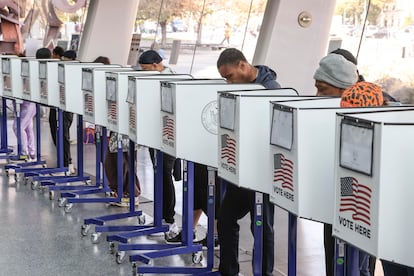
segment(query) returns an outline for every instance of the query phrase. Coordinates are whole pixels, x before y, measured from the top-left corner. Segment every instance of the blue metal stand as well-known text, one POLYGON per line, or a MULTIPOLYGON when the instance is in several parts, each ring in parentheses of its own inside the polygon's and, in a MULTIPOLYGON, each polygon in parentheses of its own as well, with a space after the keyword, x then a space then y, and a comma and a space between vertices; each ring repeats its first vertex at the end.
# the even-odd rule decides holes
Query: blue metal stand
MULTIPOLYGON (((153 225, 146 225, 134 230, 127 233, 123 233, 116 235, 109 235, 106 240, 111 243, 118 242, 125 243, 118 245, 118 252, 122 252, 132 250, 134 250, 134 244, 126 244, 130 238, 157 233, 167 232, 169 229, 169 225, 163 225, 162 222, 163 186, 163 154, 161 151, 157 151, 155 156, 154 177, 154 203, 153 210, 154 218, 153 225)), ((95 229, 98 231, 109 230, 104 226, 97 226, 95 229)), ((168 249, 170 245, 166 245, 168 249)))
MULTIPOLYGON (((16 118, 16 134, 17 150, 16 154, 12 154, 14 153, 5 149, 4 149, 7 154, 1 157, 3 159, 12 160, 16 161, 20 160, 21 154, 21 135, 20 114, 20 103, 16 103, 16 100, 12 99, 9 99, 13 102, 14 110, 16 118)), ((6 145, 4 146, 7 147, 7 133, 8 129, 7 124, 7 103, 5 99, 3 98, 4 126, 4 137, 2 137, 5 141, 6 145)), ((6 173, 8 172, 6 169, 6 173)))
MULTIPOLYGON (((132 231, 137 229, 141 229, 147 226, 141 225, 104 225, 106 222, 125 218, 136 217, 140 218, 142 214, 142 211, 136 211, 135 208, 135 144, 130 140, 129 151, 129 189, 129 212, 125 213, 114 214, 93 218, 85 219, 81 229, 82 235, 86 235, 90 226, 91 225, 95 225, 95 233, 92 234, 91 238, 93 243, 97 243, 102 232, 109 232, 132 231)), ((104 198, 102 202, 120 202, 122 198, 123 192, 123 152, 121 135, 118 135, 117 171, 118 197, 114 198, 104 198)), ((75 202, 74 199, 68 198, 68 202, 75 202)), ((139 220, 140 224, 143 221, 139 220)))
POLYGON ((263 194, 259 192, 255 192, 255 202, 254 225, 254 238, 253 261, 253 274, 258 276, 262 274, 262 259, 263 237, 263 212, 262 214, 263 206, 263 194))
POLYGON ((41 140, 40 109, 40 105, 36 103, 36 156, 36 161, 33 161, 16 164, 9 164, 5 166, 5 170, 14 169, 16 173, 22 173, 32 171, 32 166, 45 165, 46 161, 45 160, 41 160, 41 140))
POLYGON ((109 197, 107 198, 98 197, 92 198, 79 198, 80 195, 87 195, 105 193, 106 195, 111 192, 111 189, 108 187, 107 180, 101 168, 105 167, 104 166, 104 161, 102 157, 106 155, 107 142, 106 135, 106 128, 99 129, 101 128, 96 127, 95 132, 96 164, 95 168, 96 182, 94 186, 89 186, 89 189, 85 189, 74 191, 61 193, 61 197, 68 197, 67 204, 76 203, 100 203, 119 202, 120 198, 109 197), (104 139, 101 138, 104 137, 104 139))
MULTIPOLYGON (((133 266, 133 273, 172 274, 172 273, 187 274, 196 274, 200 273, 207 274, 217 274, 217 272, 212 272, 214 257, 214 227, 215 177, 213 169, 209 167, 208 176, 209 183, 208 188, 208 225, 207 242, 208 244, 207 267, 166 267, 146 266, 138 267, 136 262, 139 261, 148 264, 152 259, 175 255, 193 253, 192 259, 194 263, 199 263, 201 259, 199 251, 201 251, 201 245, 193 244, 193 233, 192 224, 193 220, 194 170, 194 163, 189 161, 183 160, 183 218, 182 243, 171 248, 165 249, 161 249, 150 252, 129 256, 133 266)), ((152 249, 154 250, 156 246, 152 249)))
MULTIPOLYGON (((3 97, 2 98, 2 102, 1 131, 1 139, 0 154, 4 154, 8 154, 12 152, 12 150, 8 148, 7 126, 7 99, 3 97)), ((1 155, 0 158, 0 159, 4 159, 7 158, 7 155, 1 155)))
POLYGON ((68 168, 63 166, 63 117, 62 110, 56 108, 57 112, 57 137, 56 141, 57 155, 57 167, 53 168, 33 168, 29 171, 25 171, 24 174, 25 177, 30 177, 32 182, 32 189, 35 189, 38 185, 40 181, 50 181, 54 179, 62 177, 63 176, 55 176, 50 174, 57 173, 68 173, 68 168))
POLYGON ((344 242, 337 238, 335 238, 335 247, 334 266, 334 275, 337 276, 343 276, 347 275, 346 272, 346 246, 345 242, 344 242))
POLYGON ((294 276, 296 275, 297 253, 297 217, 293 214, 289 213, 288 218, 289 223, 288 234, 288 275, 290 276, 294 276))
MULTIPOLYGON (((90 176, 84 176, 83 159, 83 143, 78 141, 77 145, 77 152, 78 170, 76 176, 60 176, 52 175, 46 176, 43 174, 49 174, 59 172, 68 172, 68 168, 64 167, 63 166, 63 115, 62 110, 58 109, 58 138, 56 142, 57 149, 58 168, 49 169, 45 169, 27 172, 25 176, 32 176, 32 189, 35 189, 40 182, 40 186, 48 186, 50 191, 88 189, 92 187, 88 185, 71 185, 73 186, 65 185, 56 185, 59 184, 65 184, 73 182, 84 182, 88 183, 90 176)), ((83 128, 82 116, 78 114, 77 131, 77 140, 82 142, 83 136, 82 130, 83 128)), ((59 206, 63 206, 65 204, 59 204, 59 206)))

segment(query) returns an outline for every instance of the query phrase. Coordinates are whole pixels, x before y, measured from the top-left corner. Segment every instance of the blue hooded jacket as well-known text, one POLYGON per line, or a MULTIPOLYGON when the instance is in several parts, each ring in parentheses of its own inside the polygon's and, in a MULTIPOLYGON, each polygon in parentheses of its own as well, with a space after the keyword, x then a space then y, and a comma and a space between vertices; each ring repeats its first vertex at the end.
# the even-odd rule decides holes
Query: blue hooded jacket
POLYGON ((256 79, 254 83, 262 84, 265 88, 270 89, 281 88, 280 84, 276 81, 277 74, 272 69, 267 66, 263 65, 255 65, 257 66, 253 66, 258 69, 258 74, 256 79))

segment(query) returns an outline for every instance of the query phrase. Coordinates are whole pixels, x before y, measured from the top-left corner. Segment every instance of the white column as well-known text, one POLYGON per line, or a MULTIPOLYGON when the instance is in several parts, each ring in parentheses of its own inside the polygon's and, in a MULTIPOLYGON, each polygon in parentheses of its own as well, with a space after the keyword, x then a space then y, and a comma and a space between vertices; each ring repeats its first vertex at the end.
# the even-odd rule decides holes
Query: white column
POLYGON ((302 95, 313 95, 317 93, 314 87, 313 75, 318 66, 319 61, 326 53, 328 44, 329 32, 336 1, 330 0, 274 0, 268 1, 252 64, 262 64, 267 65, 275 70, 278 75, 278 80, 282 87, 291 87, 296 89, 302 95), (299 26, 298 17, 303 12, 308 12, 311 16, 310 26, 306 27, 299 26))
POLYGON ((89 4, 86 22, 82 36, 78 56, 81 61, 92 61, 100 55, 109 57, 111 63, 116 64, 126 65, 128 57, 134 25, 138 7, 139 0, 91 0, 89 4))

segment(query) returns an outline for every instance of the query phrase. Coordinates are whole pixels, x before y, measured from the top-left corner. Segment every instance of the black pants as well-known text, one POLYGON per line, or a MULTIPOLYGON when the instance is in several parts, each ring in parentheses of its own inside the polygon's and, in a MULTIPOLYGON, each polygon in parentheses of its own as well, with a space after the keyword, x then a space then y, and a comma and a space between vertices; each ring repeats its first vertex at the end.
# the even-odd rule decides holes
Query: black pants
MULTIPOLYGON (((71 165, 72 161, 70 149, 70 128, 72 124, 73 120, 73 113, 63 111, 63 139, 64 161, 64 167, 67 167, 70 163, 71 165)), ((57 113, 55 108, 50 108, 49 117, 49 121, 52 138, 53 142, 56 147, 57 131, 57 113)))
MULTIPOLYGON (((219 270, 222 275, 237 275, 239 271, 238 253, 239 247, 239 233, 240 227, 237 221, 243 218, 246 214, 250 212, 251 222, 251 228, 252 234, 254 227, 254 215, 255 195, 254 191, 238 187, 232 184, 228 183, 226 192, 220 208, 218 220, 218 230, 220 246, 220 261, 219 270)), ((267 276, 272 275, 274 266, 274 231, 273 227, 274 221, 274 205, 270 203, 268 194, 263 194, 263 225, 262 274, 267 276)))
POLYGON ((334 263, 335 243, 335 239, 332 235, 332 224, 324 224, 324 239, 325 259, 325 264, 326 276, 333 276, 334 274, 334 263))
MULTIPOLYGON (((208 204, 207 200, 208 194, 208 171, 207 166, 199 163, 194 163, 194 210, 201 209, 207 216, 208 210, 208 204)), ((215 173, 215 218, 218 218, 219 209, 220 205, 220 183, 219 179, 215 173)))
MULTIPOLYGON (((175 192, 175 188, 172 177, 172 173, 175 160, 175 157, 169 155, 164 153, 163 156, 163 218, 166 223, 174 223, 175 209, 176 199, 175 192)), ((149 149, 151 159, 154 165, 154 149, 149 149)))

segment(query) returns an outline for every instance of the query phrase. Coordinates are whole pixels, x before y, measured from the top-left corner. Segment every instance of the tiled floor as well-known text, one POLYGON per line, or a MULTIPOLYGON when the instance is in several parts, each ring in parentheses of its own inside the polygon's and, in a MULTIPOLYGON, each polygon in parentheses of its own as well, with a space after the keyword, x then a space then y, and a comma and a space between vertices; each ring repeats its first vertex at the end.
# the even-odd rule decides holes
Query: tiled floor
MULTIPOLYGON (((0 275, 124 275, 131 275, 132 271, 131 265, 127 259, 123 264, 116 264, 114 256, 109 253, 108 244, 103 237, 98 244, 92 244, 89 236, 84 237, 79 233, 84 219, 105 214, 109 214, 126 211, 116 207, 111 207, 103 203, 76 204, 71 213, 65 213, 56 200, 50 200, 47 191, 31 190, 30 186, 22 183, 16 183, 13 177, 7 178, 3 169, 0 170, 0 242, 3 251, 0 255, 0 275)), ((298 275, 324 275, 323 247, 322 238, 322 224, 305 220, 298 220, 298 260, 297 267, 298 275)), ((153 179, 152 170, 147 151, 141 148, 139 152, 138 173, 143 190, 140 207, 146 215, 147 222, 151 222, 151 217, 153 205, 153 179)), ((287 213, 276 207, 275 223, 276 241, 276 262, 274 275, 287 275, 287 213)), ((244 275, 251 275, 252 238, 249 228, 249 217, 247 216, 241 220, 240 256, 241 272, 244 275)), ((42 155, 48 162, 49 167, 53 165, 55 150, 51 142, 47 121, 42 120, 42 155)), ((193 266, 190 255, 163 258, 155 260, 154 264, 167 266, 178 265, 193 266)), ((85 172, 94 175, 94 166, 95 150, 93 145, 86 145, 84 150, 85 156, 85 172)), ((176 182, 177 204, 176 212, 181 214, 181 182, 176 182)), ((162 238, 151 237, 138 239, 142 241, 163 242, 162 238)), ((133 224, 132 218, 117 222, 133 224)), ((204 228, 200 225, 198 235, 203 234, 204 228)), ((10 141, 15 141, 14 135, 9 132, 10 141)), ((201 225, 205 225, 206 221, 205 216, 201 221, 201 225)), ((215 266, 217 267, 219 259, 216 255, 215 266)), ((72 145, 72 152, 75 153, 75 145, 72 145)))

